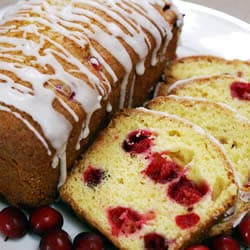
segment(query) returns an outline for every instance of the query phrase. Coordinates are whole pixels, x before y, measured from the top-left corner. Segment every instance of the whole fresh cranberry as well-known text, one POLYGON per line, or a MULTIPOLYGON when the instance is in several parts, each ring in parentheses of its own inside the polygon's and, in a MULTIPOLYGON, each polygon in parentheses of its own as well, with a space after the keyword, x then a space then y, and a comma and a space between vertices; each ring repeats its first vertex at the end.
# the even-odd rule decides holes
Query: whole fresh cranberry
POLYGON ((86 232, 82 232, 76 236, 73 242, 73 249, 76 250, 104 250, 104 242, 101 236, 94 233, 86 232))
POLYGON ((72 250, 72 243, 70 238, 68 234, 63 230, 54 230, 44 235, 41 239, 39 246, 39 250, 72 250))
POLYGON ((155 250, 153 249, 162 250, 168 250, 168 243, 164 236, 161 235, 157 233, 148 233, 148 234, 144 236, 144 249, 147 250, 155 250))
POLYGON ((250 216, 249 214, 245 216, 240 223, 237 228, 237 232, 239 237, 243 244, 249 247, 250 247, 250 216))
POLYGON ((225 236, 221 235, 223 236, 219 236, 212 239, 211 244, 212 250, 240 250, 240 245, 235 239, 230 236, 225 236))
POLYGON ((185 250, 209 250, 209 248, 207 246, 203 245, 194 245, 189 247, 185 250))
POLYGON ((8 238, 20 238, 26 234, 28 230, 28 221, 26 215, 19 209, 16 207, 11 206, 4 208, 0 213, 0 232, 8 238))
POLYGON ((30 227, 33 232, 39 235, 43 235, 48 232, 56 229, 60 229, 62 227, 63 223, 63 218, 61 214, 55 209, 49 206, 43 206, 34 210, 30 217, 29 224, 30 222, 30 227))

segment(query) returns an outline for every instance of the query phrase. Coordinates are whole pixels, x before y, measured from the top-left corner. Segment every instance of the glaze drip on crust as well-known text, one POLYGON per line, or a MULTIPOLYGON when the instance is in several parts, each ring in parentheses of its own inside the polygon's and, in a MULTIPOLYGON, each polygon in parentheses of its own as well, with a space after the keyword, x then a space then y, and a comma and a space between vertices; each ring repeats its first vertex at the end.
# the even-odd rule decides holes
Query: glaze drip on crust
MULTIPOLYGON (((80 141, 89 136, 89 124, 93 113, 102 107, 102 101, 107 100, 112 88, 119 79, 119 74, 112 69, 111 62, 107 61, 96 48, 95 44, 98 44, 110 54, 117 63, 121 65, 125 76, 121 79, 120 107, 124 106, 127 87, 130 77, 135 80, 135 74, 140 75, 144 73, 146 56, 152 51, 151 65, 155 66, 162 57, 159 53, 161 46, 166 48, 172 37, 171 28, 162 15, 161 10, 168 2, 164 0, 149 0, 145 1, 125 0, 99 0, 95 1, 85 0, 66 0, 62 1, 56 0, 37 1, 23 0, 8 10, 5 14, 0 24, 0 51, 1 55, 0 70, 0 101, 1 109, 11 113, 14 106, 15 116, 24 122, 27 126, 42 143, 50 156, 52 147, 56 151, 52 165, 61 164, 63 174, 60 183, 63 183, 66 176, 66 149, 72 127, 68 119, 54 107, 55 102, 59 102, 75 122, 79 122, 79 117, 72 107, 72 103, 78 104, 85 113, 85 118, 82 124, 82 130, 75 149, 80 149, 80 141), (74 54, 65 47, 70 42, 73 46, 77 45, 82 54, 74 54), (41 130, 36 129, 21 113, 27 114, 40 126, 41 130), (134 63, 128 49, 132 49, 137 58, 136 67, 133 67, 134 63)), ((130 92, 130 103, 132 103, 133 93, 133 88, 130 92)), ((165 48, 161 53, 165 55, 165 48)), ((109 110, 113 108, 109 106, 109 110)))

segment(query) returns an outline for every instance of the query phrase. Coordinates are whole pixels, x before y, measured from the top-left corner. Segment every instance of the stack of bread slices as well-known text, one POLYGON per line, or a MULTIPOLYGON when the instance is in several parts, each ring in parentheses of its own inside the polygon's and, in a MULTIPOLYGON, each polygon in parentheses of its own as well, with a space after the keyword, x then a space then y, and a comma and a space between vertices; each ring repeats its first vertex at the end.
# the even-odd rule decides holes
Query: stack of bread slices
POLYGON ((250 208, 249 195, 250 187, 250 139, 249 141, 250 130, 250 62, 239 60, 228 60, 213 56, 196 56, 184 57, 176 60, 165 70, 165 78, 166 82, 160 83, 155 93, 156 98, 148 104, 148 108, 178 115, 200 126, 213 135, 224 147, 227 155, 233 164, 235 170, 235 174, 239 187, 239 195, 234 208, 229 213, 225 214, 225 218, 210 229, 210 235, 215 235, 220 233, 229 231, 232 227, 235 227, 245 213, 249 212, 250 208))
POLYGON ((104 234, 118 247, 122 249, 166 249, 173 250, 182 249, 206 237, 214 236, 231 230, 249 210, 250 150, 249 91, 250 63, 241 61, 228 61, 220 58, 208 56, 198 56, 178 59, 166 70, 166 82, 157 88, 155 98, 146 104, 146 108, 127 109, 117 113, 109 125, 100 135, 83 156, 83 160, 78 163, 60 191, 62 199, 70 204, 75 211, 104 234))

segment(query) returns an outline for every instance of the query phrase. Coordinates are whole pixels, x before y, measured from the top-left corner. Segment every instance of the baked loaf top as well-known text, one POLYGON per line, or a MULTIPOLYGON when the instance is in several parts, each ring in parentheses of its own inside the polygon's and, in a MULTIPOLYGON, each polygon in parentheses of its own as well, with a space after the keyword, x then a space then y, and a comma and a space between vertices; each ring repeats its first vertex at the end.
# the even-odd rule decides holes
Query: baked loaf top
MULTIPOLYGON (((84 146, 92 131, 98 129, 103 118, 120 107, 134 105, 133 97, 137 95, 135 83, 137 78, 146 74, 145 70, 151 67, 157 69, 155 73, 152 69, 144 81, 152 85, 160 75, 159 71, 165 66, 167 58, 166 53, 169 43, 173 36, 172 31, 175 23, 181 25, 181 16, 169 1, 163 0, 156 1, 146 0, 141 1, 131 0, 95 0, 31 0, 21 1, 7 11, 0 25, 0 117, 4 120, 0 133, 2 140, 0 144, 8 146, 1 148, 2 153, 0 165, 11 165, 9 171, 26 172, 33 173, 37 172, 42 177, 28 176, 20 181, 21 176, 6 176, 6 180, 0 183, 0 192, 13 203, 17 203, 22 194, 18 193, 10 199, 10 190, 1 190, 10 177, 12 182, 21 183, 15 190, 22 190, 23 183, 29 183, 34 189, 47 178, 41 175, 53 175, 53 178, 46 181, 53 184, 57 179, 58 172, 52 174, 60 163, 61 169, 60 186, 66 177, 66 165, 71 165, 76 156, 79 149, 84 146), (46 170, 48 165, 53 166, 54 170, 46 170), (13 128, 9 129, 9 124, 13 124, 13 128), (21 140, 22 143, 13 149, 21 140), (17 129, 18 135, 13 135, 17 129), (29 166, 36 166, 28 170, 29 166), (91 121, 94 115, 96 120, 91 121)), ((37 197, 43 192, 43 200, 49 191, 40 189, 33 197, 37 197)), ((27 190, 22 193, 32 192, 27 190)))
POLYGON ((199 97, 208 99, 212 101, 224 103, 230 106, 236 110, 242 115, 249 119, 250 119, 250 107, 249 103, 250 99, 250 83, 242 78, 238 78, 233 76, 225 75, 219 75, 215 76, 199 78, 183 80, 175 82, 172 86, 170 86, 167 92, 170 94, 181 96, 186 96, 199 97))
POLYGON ((76 212, 101 231, 118 247, 122 249, 182 249, 196 239, 219 217, 232 205, 237 195, 237 186, 234 181, 231 165, 216 140, 207 134, 199 127, 185 121, 180 118, 162 113, 141 108, 142 109, 126 110, 117 114, 106 129, 102 132, 83 156, 82 160, 76 166, 67 180, 60 190, 62 199, 70 204, 76 212))

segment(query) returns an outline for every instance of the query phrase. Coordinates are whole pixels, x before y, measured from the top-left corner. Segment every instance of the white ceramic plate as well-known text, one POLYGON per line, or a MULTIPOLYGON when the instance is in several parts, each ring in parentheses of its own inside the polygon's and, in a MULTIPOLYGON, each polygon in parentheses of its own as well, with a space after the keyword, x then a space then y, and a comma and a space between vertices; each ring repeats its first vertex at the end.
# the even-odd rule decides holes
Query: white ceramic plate
MULTIPOLYGON (((185 16, 185 22, 178 51, 178 56, 201 54, 211 54, 229 58, 238 58, 248 60, 250 59, 250 25, 240 20, 220 12, 201 6, 178 0, 174 1, 185 16)), ((38 249, 39 237, 33 236, 29 234, 19 240, 9 240, 4 243, 4 238, 0 235, 0 250, 17 250, 21 249, 26 250, 34 250, 38 249)), ((58 204, 54 206, 61 211, 64 217, 64 229, 69 232, 72 238, 79 232, 88 230, 88 226, 78 220, 70 210, 61 204, 58 204)), ((16 2, 16 0, 1 0, 0 5, 0 18, 3 14, 6 6, 16 2)), ((0 210, 7 205, 0 201, 0 210)))
POLYGON ((180 46, 178 50, 178 55, 181 56, 197 54, 211 54, 231 59, 236 58, 246 60, 250 60, 250 24, 244 22, 236 18, 215 10, 211 9, 195 4, 178 0, 174 1, 181 11, 181 12, 185 14, 184 22, 184 26, 181 38, 180 46))

